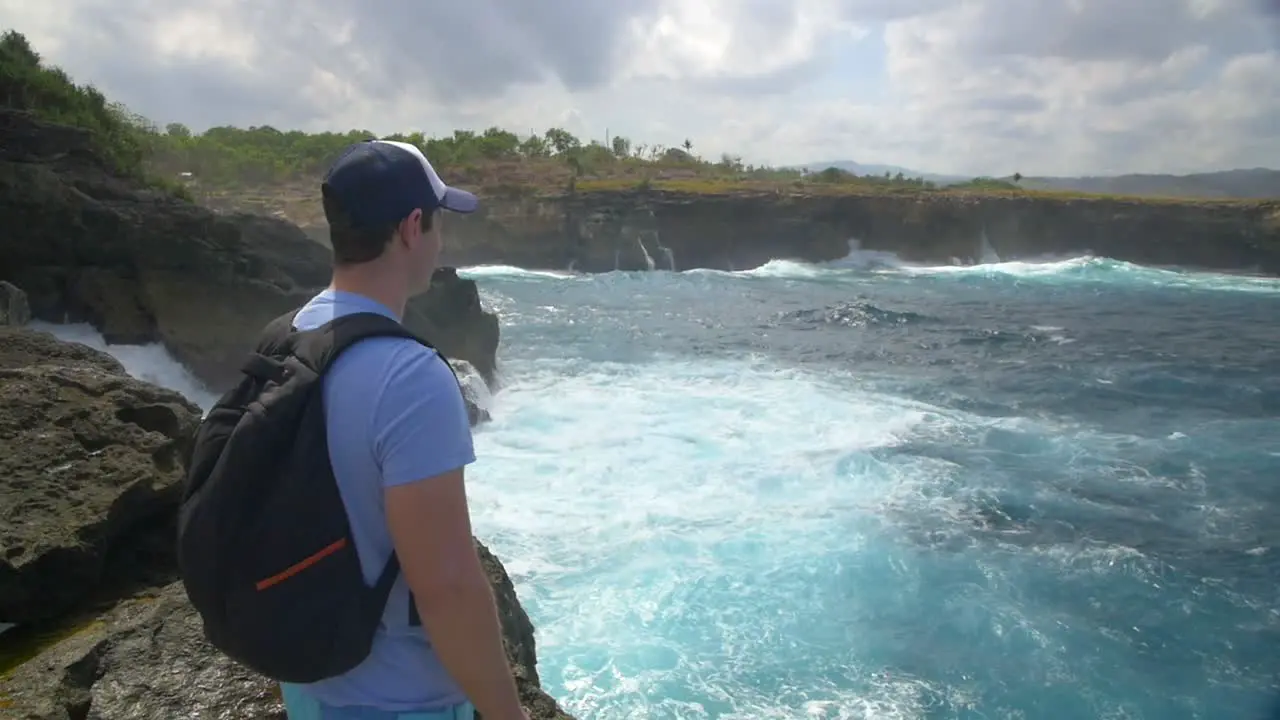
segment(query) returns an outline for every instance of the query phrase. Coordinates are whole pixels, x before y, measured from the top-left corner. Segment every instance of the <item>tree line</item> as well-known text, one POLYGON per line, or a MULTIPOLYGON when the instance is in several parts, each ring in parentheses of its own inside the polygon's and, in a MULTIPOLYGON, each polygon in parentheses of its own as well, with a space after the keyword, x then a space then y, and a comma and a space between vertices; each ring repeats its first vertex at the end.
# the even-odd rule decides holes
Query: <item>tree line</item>
MULTIPOLYGON (((75 83, 61 68, 45 64, 23 35, 11 29, 0 38, 0 94, 7 107, 28 110, 50 121, 83 127, 92 133, 103 157, 121 173, 169 187, 195 182, 204 185, 268 185, 318 177, 346 145, 376 136, 367 130, 312 133, 261 126, 247 128, 215 127, 198 133, 178 122, 159 127, 88 85, 75 83)), ((419 146, 442 172, 457 172, 470 179, 485 175, 484 168, 522 166, 524 180, 536 184, 540 177, 568 174, 571 178, 633 176, 643 180, 656 170, 681 177, 821 183, 825 184, 868 183, 907 188, 932 189, 933 183, 901 176, 859 176, 833 167, 813 174, 799 169, 755 166, 727 153, 712 161, 698 156, 690 139, 674 147, 636 142, 619 134, 602 141, 582 139, 558 126, 523 136, 494 126, 482 131, 458 130, 443 138, 414 133, 385 136, 419 146)), ((983 186, 1010 184, 983 178, 983 186)))
MULTIPOLYGON (((247 128, 215 127, 198 134, 181 124, 173 123, 161 128, 142 127, 148 146, 148 165, 154 170, 169 174, 189 173, 203 182, 231 181, 258 184, 317 177, 342 150, 351 143, 378 136, 367 130, 312 133, 261 126, 247 128)), ((719 163, 709 163, 690 153, 691 141, 682 148, 669 148, 659 145, 634 144, 626 137, 614 136, 606 143, 594 140, 584 141, 562 128, 550 128, 543 132, 521 136, 502 128, 491 127, 483 131, 456 130, 449 136, 431 137, 419 132, 379 136, 418 146, 439 170, 465 170, 498 163, 564 163, 575 176, 589 175, 622 164, 703 167, 754 173, 757 168, 744 166, 737 158, 722 158, 719 163)))

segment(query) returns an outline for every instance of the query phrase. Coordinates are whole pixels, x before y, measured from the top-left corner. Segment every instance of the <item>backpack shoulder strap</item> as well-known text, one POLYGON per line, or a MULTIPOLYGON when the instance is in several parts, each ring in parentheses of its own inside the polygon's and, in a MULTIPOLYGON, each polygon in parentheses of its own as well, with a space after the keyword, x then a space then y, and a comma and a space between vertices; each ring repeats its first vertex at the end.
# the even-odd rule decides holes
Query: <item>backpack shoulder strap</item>
POLYGON ((300 308, 295 308, 271 320, 263 329, 258 338, 255 349, 257 353, 268 355, 276 355, 289 350, 288 344, 290 337, 294 332, 292 322, 300 308))
POLYGON ((317 328, 301 331, 290 329, 286 341, 292 354, 318 374, 322 374, 344 351, 364 340, 374 337, 398 337, 413 340, 433 349, 431 344, 393 319, 377 313, 360 312, 338 317, 317 328))
MULTIPOLYGON (((362 312, 341 316, 311 331, 292 331, 287 336, 287 341, 293 343, 292 354, 320 376, 347 349, 366 339, 374 337, 397 337, 413 340, 434 351, 457 380, 457 375, 452 365, 428 340, 410 330, 399 322, 378 313, 362 312)), ((377 596, 385 599, 400 571, 398 555, 392 551, 386 562, 375 587, 377 596)), ((421 624, 413 595, 409 593, 409 624, 414 627, 421 624)))

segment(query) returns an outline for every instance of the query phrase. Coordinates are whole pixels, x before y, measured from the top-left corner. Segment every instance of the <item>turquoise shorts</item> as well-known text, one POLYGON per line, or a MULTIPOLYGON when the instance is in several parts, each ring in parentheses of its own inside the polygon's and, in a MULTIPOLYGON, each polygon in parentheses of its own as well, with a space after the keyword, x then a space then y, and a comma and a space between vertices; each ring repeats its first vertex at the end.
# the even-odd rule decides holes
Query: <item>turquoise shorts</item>
POLYGON ((367 706, 355 706, 333 707, 325 705, 295 686, 282 682, 281 689, 287 713, 288 720, 474 720, 475 712, 474 707, 468 702, 448 709, 433 711, 401 712, 389 711, 367 706))

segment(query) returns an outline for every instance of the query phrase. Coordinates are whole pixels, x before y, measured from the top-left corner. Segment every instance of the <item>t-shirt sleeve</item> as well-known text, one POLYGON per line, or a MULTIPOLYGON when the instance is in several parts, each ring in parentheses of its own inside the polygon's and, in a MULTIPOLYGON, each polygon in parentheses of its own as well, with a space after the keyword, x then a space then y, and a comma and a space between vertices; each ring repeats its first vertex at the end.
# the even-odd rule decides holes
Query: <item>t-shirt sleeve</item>
POLYGON ((438 475, 474 462, 475 456, 469 420, 461 390, 452 372, 434 352, 415 342, 398 349, 388 364, 380 399, 373 418, 374 451, 382 471, 383 486, 395 486, 438 475))

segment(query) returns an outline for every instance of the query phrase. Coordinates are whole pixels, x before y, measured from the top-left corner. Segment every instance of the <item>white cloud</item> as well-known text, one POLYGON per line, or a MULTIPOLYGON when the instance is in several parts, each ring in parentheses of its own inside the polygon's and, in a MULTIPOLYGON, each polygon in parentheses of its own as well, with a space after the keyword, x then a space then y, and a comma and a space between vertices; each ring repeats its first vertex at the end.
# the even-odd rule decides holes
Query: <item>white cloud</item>
POLYGON ((1274 65, 1278 60, 1254 6, 1240 0, 1128 0, 1124 3, 1105 3, 1094 0, 1022 0, 1015 4, 991 1, 958 3, 952 10, 891 25, 888 34, 890 80, 910 97, 918 109, 952 125, 956 166, 983 166, 1005 171, 1078 173, 1135 170, 1193 171, 1199 168, 1280 162, 1280 104, 1234 67, 1245 56, 1255 64, 1274 65))
POLYGON ((456 127, 502 126, 521 133, 557 125, 602 140, 606 131, 642 142, 675 145, 689 137, 701 154, 738 153, 748 161, 782 163, 841 158, 894 163, 936 172, 1054 174, 1195 170, 1280 164, 1280 36, 1274 23, 1264 21, 1264 0, 627 0, 565 0, 542 4, 519 0, 475 0, 463 5, 384 0, 373 14, 364 0, 116 0, 0 1, 0 13, 49 59, 159 122, 180 121, 199 129, 215 124, 445 133, 456 127))
POLYGON ((818 45, 833 35, 847 32, 852 39, 866 33, 841 12, 838 4, 821 0, 794 0, 787 2, 772 0, 724 0, 720 2, 670 2, 654 17, 639 17, 629 23, 628 54, 632 57, 620 79, 657 78, 668 80, 710 80, 769 76, 810 62, 818 45))

